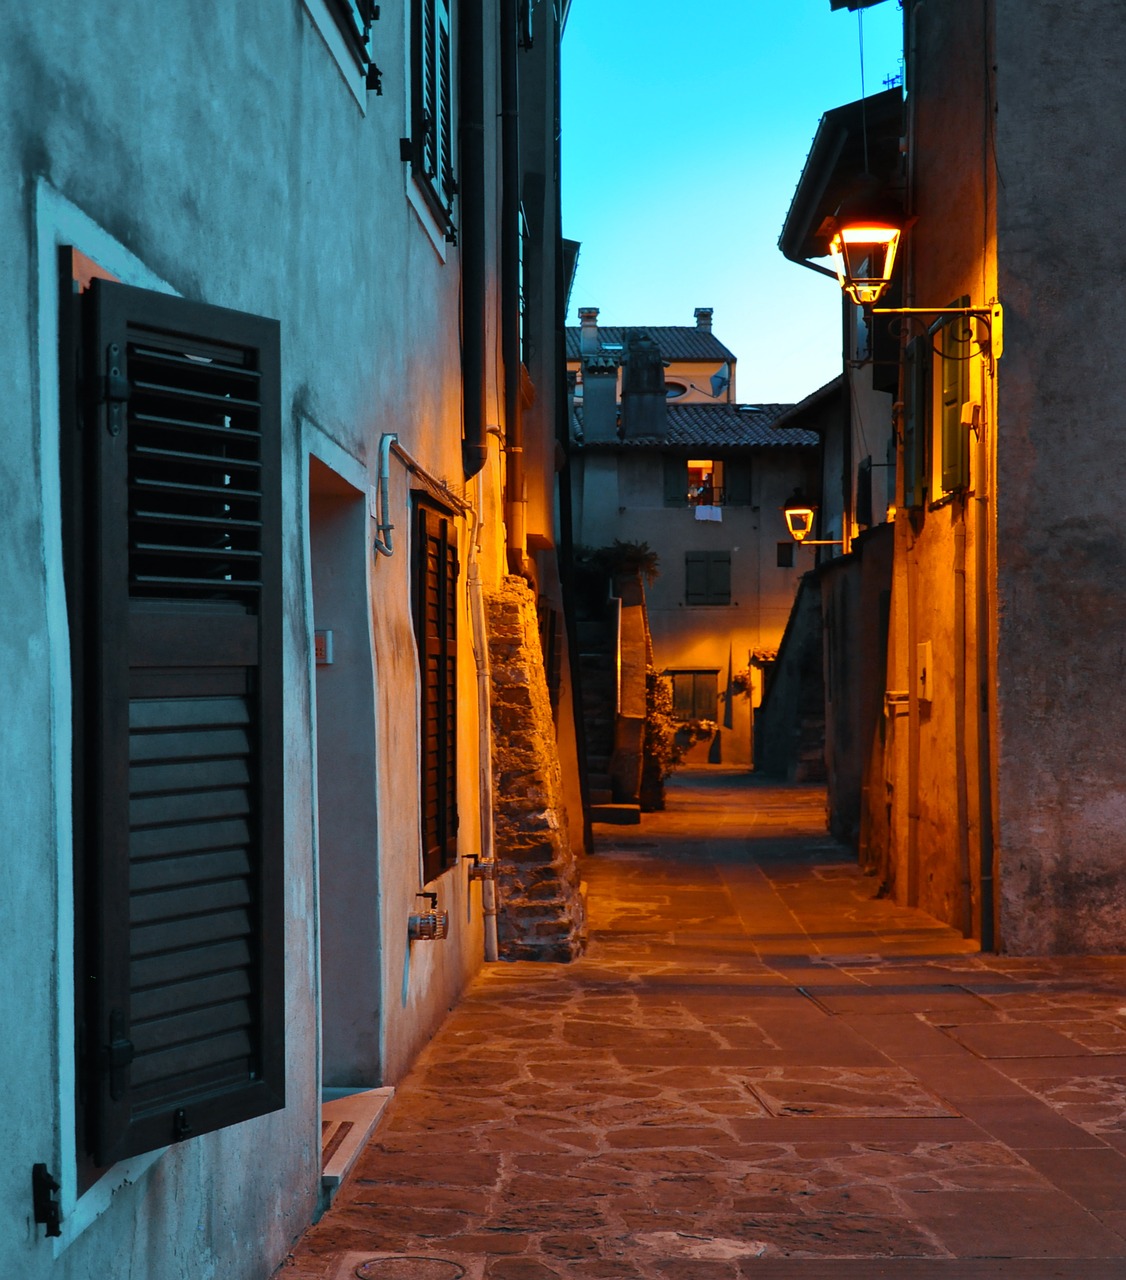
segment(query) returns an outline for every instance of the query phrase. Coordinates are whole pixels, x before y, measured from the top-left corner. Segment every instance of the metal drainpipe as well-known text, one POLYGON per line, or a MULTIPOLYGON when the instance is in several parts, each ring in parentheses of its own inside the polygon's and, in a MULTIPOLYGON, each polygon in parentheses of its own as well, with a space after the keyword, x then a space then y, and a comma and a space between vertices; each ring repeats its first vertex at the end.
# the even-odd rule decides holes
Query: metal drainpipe
POLYGON ((954 695, 956 787, 959 865, 961 888, 960 909, 963 935, 968 938, 973 936, 973 911, 969 819, 969 787, 968 783, 965 689, 966 671, 966 601, 967 593, 966 570, 966 533, 964 499, 959 499, 954 535, 954 695))
POLYGON ((989 455, 986 434, 990 424, 996 422, 996 393, 993 362, 995 358, 991 352, 988 373, 989 393, 977 437, 977 472, 974 503, 977 516, 975 523, 975 689, 977 709, 978 789, 981 920, 980 925, 980 943, 982 951, 993 951, 996 946, 994 861, 995 853, 995 832, 993 808, 992 763, 993 758, 990 707, 996 683, 990 676, 993 669, 989 599, 990 488, 989 455))
POLYGON ((509 572, 522 574, 526 549, 526 490, 520 386, 521 357, 519 337, 520 183, 519 113, 517 47, 518 23, 515 0, 503 0, 499 7, 501 90, 501 318, 506 448, 506 538, 509 572))
POLYGON ((470 547, 467 582, 472 623, 473 646, 477 672, 480 829, 481 833, 480 859, 492 872, 481 880, 482 903, 485 935, 485 961, 490 962, 498 960, 497 910, 495 875, 495 830, 493 806, 491 708, 490 682, 491 677, 482 584, 479 572, 478 558, 481 524, 474 510, 474 527, 470 547))
POLYGON ((486 318, 484 135, 483 20, 481 0, 462 0, 459 27, 459 106, 461 162, 461 237, 462 311, 461 334, 463 394, 463 467, 466 480, 479 473, 489 456, 486 435, 485 340, 486 318))

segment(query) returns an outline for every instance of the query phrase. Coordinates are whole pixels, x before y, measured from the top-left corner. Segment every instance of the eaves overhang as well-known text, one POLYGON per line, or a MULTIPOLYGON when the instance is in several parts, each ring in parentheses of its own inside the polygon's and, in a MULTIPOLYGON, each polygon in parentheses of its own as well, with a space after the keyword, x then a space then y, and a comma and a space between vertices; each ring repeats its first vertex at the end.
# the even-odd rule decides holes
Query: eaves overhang
POLYGON ((803 265, 812 265, 809 260, 828 257, 830 233, 825 224, 865 177, 886 193, 894 193, 901 188, 901 163, 900 140, 904 131, 902 91, 896 87, 828 111, 822 117, 792 199, 778 242, 780 250, 787 259, 803 265))

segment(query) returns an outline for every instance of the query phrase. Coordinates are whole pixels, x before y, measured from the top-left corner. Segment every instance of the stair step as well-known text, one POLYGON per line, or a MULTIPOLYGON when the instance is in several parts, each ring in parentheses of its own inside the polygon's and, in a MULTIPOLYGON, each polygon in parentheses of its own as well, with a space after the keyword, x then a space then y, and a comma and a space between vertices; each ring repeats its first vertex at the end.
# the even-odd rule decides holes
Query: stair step
POLYGON ((641 822, 640 806, 636 804, 618 804, 610 803, 591 805, 590 812, 591 821, 617 825, 637 825, 641 822))

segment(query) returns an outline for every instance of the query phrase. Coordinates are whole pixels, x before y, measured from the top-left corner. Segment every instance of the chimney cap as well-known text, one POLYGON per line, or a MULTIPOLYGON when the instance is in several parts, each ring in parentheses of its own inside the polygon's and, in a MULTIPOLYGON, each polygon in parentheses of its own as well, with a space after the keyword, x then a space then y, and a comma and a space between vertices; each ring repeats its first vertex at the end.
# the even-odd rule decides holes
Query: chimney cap
POLYGON ((712 326, 713 308, 709 307, 696 307, 694 313, 698 329, 710 332, 712 326))
POLYGON ((579 321, 586 322, 596 320, 599 314, 599 307, 582 307, 578 308, 579 321))

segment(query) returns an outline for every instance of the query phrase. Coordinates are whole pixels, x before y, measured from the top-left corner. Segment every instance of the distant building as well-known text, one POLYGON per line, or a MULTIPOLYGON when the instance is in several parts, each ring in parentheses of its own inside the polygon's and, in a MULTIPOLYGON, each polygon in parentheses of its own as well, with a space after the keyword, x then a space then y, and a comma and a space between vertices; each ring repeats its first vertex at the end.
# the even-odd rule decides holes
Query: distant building
POLYGON ((762 663, 776 651, 803 566, 787 536, 780 511, 790 491, 818 482, 819 435, 809 429, 778 426, 790 406, 741 404, 735 400, 735 357, 712 334, 710 309, 698 309, 696 326, 600 327, 592 307, 581 312, 582 326, 567 329, 568 366, 583 396, 576 396, 571 445, 571 467, 575 541, 591 549, 621 542, 647 544, 659 557, 659 576, 646 591, 655 667, 671 679, 676 710, 682 719, 715 723, 715 737, 697 750, 699 759, 750 765, 753 709, 762 693, 762 663))

